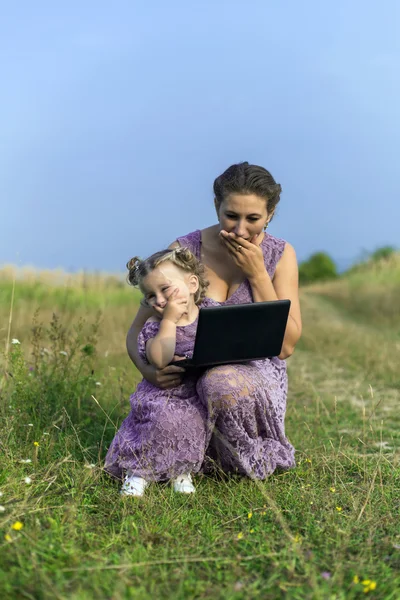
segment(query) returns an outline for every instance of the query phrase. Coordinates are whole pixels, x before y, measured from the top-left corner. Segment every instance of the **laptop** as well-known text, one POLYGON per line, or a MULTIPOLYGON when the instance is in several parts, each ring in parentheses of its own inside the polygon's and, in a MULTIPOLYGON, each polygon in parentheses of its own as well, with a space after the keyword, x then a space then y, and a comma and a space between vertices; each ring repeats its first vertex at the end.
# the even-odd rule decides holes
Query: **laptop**
POLYGON ((191 359, 176 360, 170 364, 189 369, 210 368, 214 366, 237 363, 278 356, 281 352, 291 301, 286 299, 274 301, 200 308, 193 355, 191 359))

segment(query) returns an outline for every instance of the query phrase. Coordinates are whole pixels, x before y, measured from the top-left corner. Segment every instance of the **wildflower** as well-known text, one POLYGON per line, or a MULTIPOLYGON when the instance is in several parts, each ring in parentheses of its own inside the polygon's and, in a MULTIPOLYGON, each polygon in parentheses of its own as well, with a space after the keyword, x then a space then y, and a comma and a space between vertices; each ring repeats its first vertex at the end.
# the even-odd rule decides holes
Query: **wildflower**
POLYGON ((30 484, 32 483, 32 479, 28 476, 24 478, 24 482, 29 485, 30 484))
POLYGON ((0 512, 4 512, 5 511, 5 507, 2 505, 0 505, 0 512))
POLYGON ((353 578, 353 582, 354 584, 358 584, 360 580, 359 579, 358 575, 355 575, 353 578))
POLYGON ((16 531, 20 531, 23 527, 23 523, 19 521, 15 521, 11 527, 11 528, 16 531))
POLYGON ((13 338, 11 342, 11 344, 15 345, 19 345, 20 343, 20 341, 18 339, 14 338, 13 338))
POLYGON ((330 490, 330 492, 335 493, 336 492, 336 488, 335 487, 331 487, 330 490))
POLYGON ((33 442, 34 446, 39 447, 39 442, 35 441, 33 442))
POLYGON ((371 591, 375 590, 377 585, 376 582, 368 579, 366 579, 361 582, 364 587, 363 592, 365 593, 369 593, 367 592, 371 591))
POLYGON ((250 511, 248 514, 248 519, 251 519, 253 515, 252 511, 251 513, 250 511))
POLYGON ((331 573, 327 571, 323 571, 321 574, 321 577, 326 580, 329 580, 331 576, 331 573))
POLYGON ((4 539, 9 542, 11 542, 12 541, 12 537, 8 534, 5 534, 4 539))
POLYGON ((0 498, 3 494, 4 493, 0 491, 0 498))
POLYGON ((85 468, 91 469, 95 467, 96 465, 93 463, 89 463, 91 464, 87 464, 83 465, 85 466, 85 468))
POLYGON ((375 581, 370 581, 369 585, 365 587, 364 588, 364 593, 375 590, 377 585, 375 581))
POLYGON ((336 510, 339 512, 343 511, 342 510, 342 507, 338 506, 336 506, 336 510))
POLYGON ((315 503, 312 501, 311 500, 310 505, 313 505, 315 503))
POLYGON ((47 432, 43 432, 43 436, 46 436, 51 435, 47 432))
POLYGON ((97 386, 101 386, 102 385, 101 382, 98 381, 94 384, 97 386))
POLYGON ((250 531, 251 534, 255 532, 254 531, 256 530, 252 529, 250 531))
POLYGON ((27 464, 32 462, 32 460, 30 459, 21 459, 19 462, 23 464, 27 464))
POLYGON ((304 460, 306 461, 304 462, 311 463, 312 463, 312 460, 308 458, 304 460))
POLYGON ((263 517, 264 516, 267 514, 266 511, 264 511, 261 513, 263 517))
POLYGON ((243 534, 241 531, 239 534, 238 532, 237 539, 239 540, 243 538, 243 534))
POLYGON ((293 539, 294 542, 297 543, 301 543, 301 536, 298 534, 296 534, 296 535, 293 539))
POLYGON ((34 424, 30 423, 26 426, 31 427, 33 427, 33 425, 34 424))
POLYGON ((58 353, 61 355, 68 356, 67 352, 63 350, 58 353))

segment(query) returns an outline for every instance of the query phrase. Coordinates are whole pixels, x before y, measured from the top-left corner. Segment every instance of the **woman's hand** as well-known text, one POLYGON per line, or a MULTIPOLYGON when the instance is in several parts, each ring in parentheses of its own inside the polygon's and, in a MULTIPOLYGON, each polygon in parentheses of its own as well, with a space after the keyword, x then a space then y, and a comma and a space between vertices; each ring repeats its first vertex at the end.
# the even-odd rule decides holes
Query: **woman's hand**
MULTIPOLYGON (((185 369, 174 365, 169 365, 161 369, 157 369, 149 364, 144 375, 145 379, 155 386, 161 389, 168 389, 179 386, 182 382, 183 374, 185 373, 185 369)), ((174 356, 173 361, 178 360, 183 357, 174 356)))
POLYGON ((258 236, 254 236, 250 241, 244 239, 231 232, 229 233, 223 230, 220 233, 220 239, 230 254, 234 262, 242 271, 246 278, 250 280, 255 279, 266 272, 264 261, 263 254, 258 242, 258 236))

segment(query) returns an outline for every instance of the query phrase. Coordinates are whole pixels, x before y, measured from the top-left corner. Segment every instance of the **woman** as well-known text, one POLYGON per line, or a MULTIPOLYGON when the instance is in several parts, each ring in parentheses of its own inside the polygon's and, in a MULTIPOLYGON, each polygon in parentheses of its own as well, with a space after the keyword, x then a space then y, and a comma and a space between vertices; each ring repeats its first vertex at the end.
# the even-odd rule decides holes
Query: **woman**
MULTIPOLYGON (((298 270, 295 252, 292 246, 266 232, 280 198, 281 187, 263 167, 241 163, 230 167, 214 181, 215 206, 219 224, 179 237, 170 247, 186 246, 204 264, 209 285, 203 306, 210 306, 290 299, 291 307, 281 354, 277 358, 252 361, 244 364, 223 366, 210 369, 198 380, 197 391, 201 400, 208 411, 206 453, 218 461, 223 470, 244 474, 252 478, 264 479, 277 468, 290 468, 295 465, 293 448, 286 438, 284 429, 287 389, 286 359, 292 354, 301 334, 301 318, 298 291, 298 270)), ((164 389, 176 386, 182 381, 183 369, 173 366, 158 370, 145 364, 138 354, 137 341, 139 332, 150 313, 145 307, 141 307, 128 333, 127 342, 128 354, 146 380, 164 389)), ((253 335, 262 335, 261 331, 255 331, 253 335)))

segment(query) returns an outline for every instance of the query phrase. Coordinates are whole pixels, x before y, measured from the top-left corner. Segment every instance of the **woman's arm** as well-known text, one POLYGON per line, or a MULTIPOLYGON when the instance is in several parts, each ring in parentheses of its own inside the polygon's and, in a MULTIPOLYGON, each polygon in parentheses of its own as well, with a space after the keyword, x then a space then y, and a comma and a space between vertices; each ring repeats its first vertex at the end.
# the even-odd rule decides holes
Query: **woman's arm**
POLYGON ((278 263, 273 280, 273 283, 265 269, 249 279, 252 290, 254 302, 271 301, 281 299, 291 299, 291 304, 290 311, 281 353, 278 358, 284 359, 288 358, 294 351, 295 346, 300 338, 302 329, 301 315, 298 288, 298 269, 296 255, 293 247, 287 242, 281 258, 278 263))
POLYGON ((146 378, 146 372, 149 366, 142 359, 139 353, 138 344, 138 336, 146 321, 153 316, 153 312, 151 309, 141 305, 133 322, 132 323, 127 335, 126 342, 127 351, 130 358, 142 375, 146 378))
POLYGON ((234 262, 242 271, 249 281, 252 291, 254 302, 272 301, 280 299, 291 299, 291 306, 281 353, 278 358, 286 359, 292 354, 301 334, 302 327, 298 288, 298 269, 296 255, 294 249, 290 244, 286 243, 282 256, 277 265, 274 277, 272 281, 265 267, 262 251, 255 239, 251 241, 245 240, 232 232, 221 232, 221 237, 234 262))

